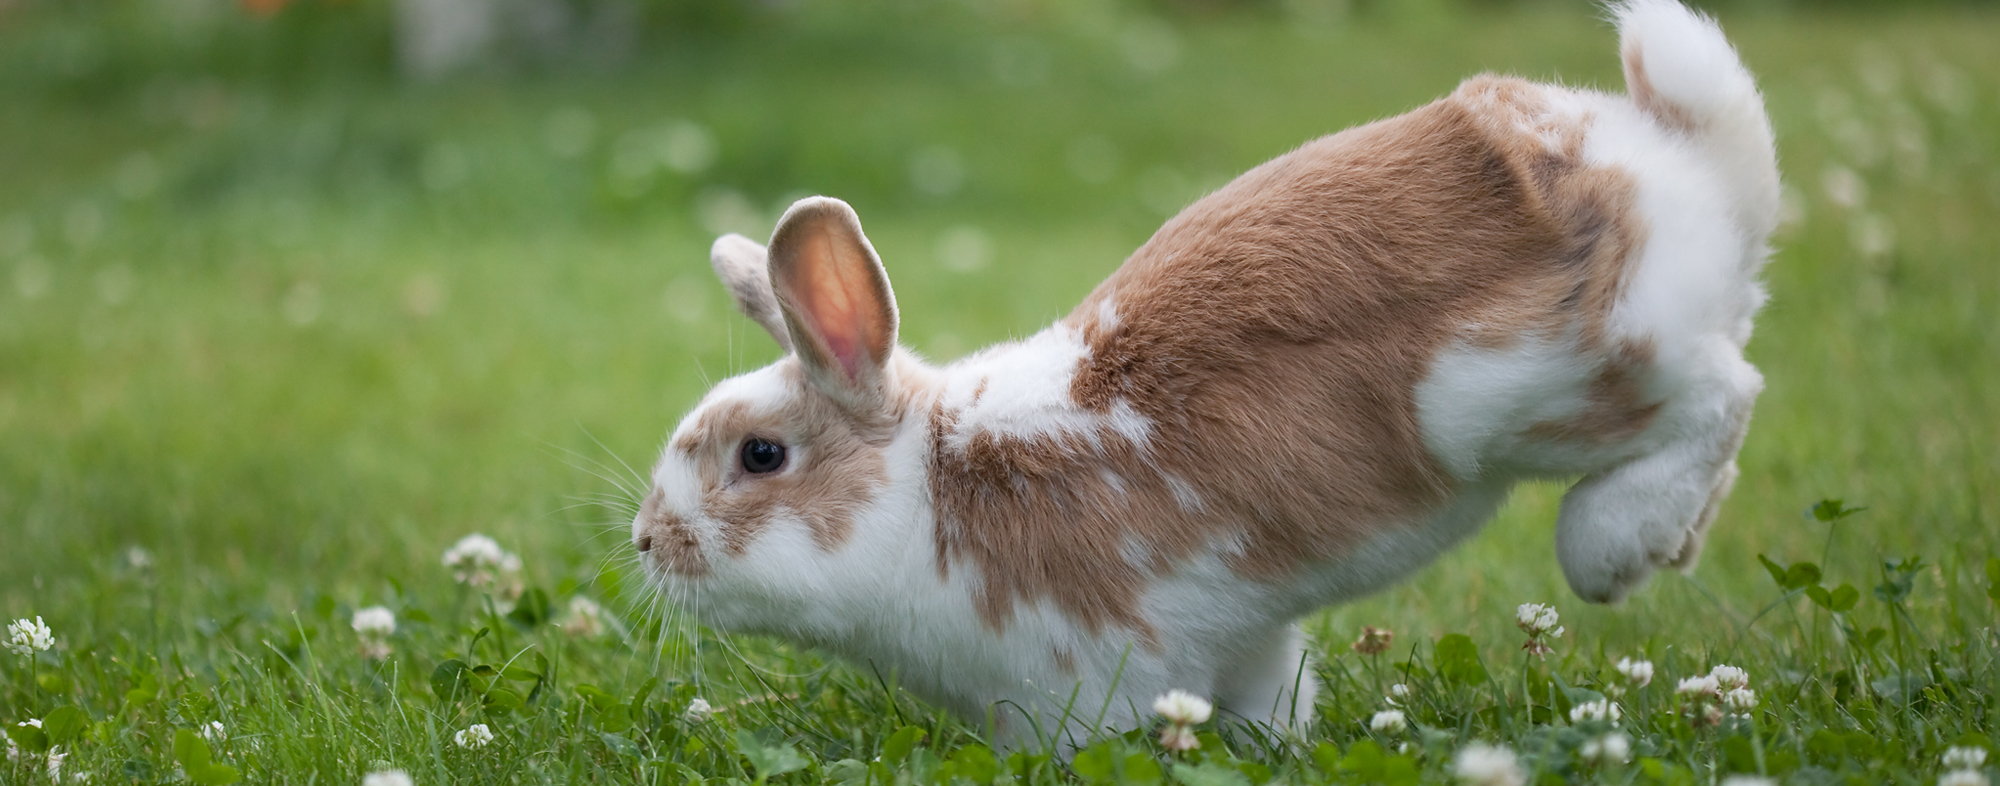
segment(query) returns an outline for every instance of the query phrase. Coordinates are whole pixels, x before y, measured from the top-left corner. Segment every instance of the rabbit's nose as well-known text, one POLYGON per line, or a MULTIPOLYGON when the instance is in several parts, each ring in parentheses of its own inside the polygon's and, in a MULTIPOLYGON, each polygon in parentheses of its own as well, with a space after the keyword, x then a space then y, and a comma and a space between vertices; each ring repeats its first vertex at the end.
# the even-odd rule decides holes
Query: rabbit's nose
POLYGON ((666 506, 663 492, 656 489, 646 498, 634 523, 633 544, 638 551, 660 568, 669 572, 689 576, 697 576, 706 572, 707 562, 701 551, 699 541, 689 523, 666 506))

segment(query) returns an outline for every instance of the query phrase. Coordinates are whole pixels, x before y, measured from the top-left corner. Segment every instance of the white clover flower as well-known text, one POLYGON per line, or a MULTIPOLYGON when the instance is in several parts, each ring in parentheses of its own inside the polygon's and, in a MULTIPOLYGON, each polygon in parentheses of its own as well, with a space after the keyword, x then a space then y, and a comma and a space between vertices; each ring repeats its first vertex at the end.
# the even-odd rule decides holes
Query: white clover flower
POLYGON ((691 701, 682 714, 683 719, 689 723, 700 723, 705 721, 714 714, 714 708, 702 698, 696 697, 691 701))
POLYGON ((1601 722, 1607 722, 1616 725, 1622 718, 1622 709, 1616 704, 1607 699, 1580 703, 1573 706, 1570 715, 1572 723, 1580 723, 1588 721, 1601 722))
POLYGON ((1154 710, 1174 725, 1194 725, 1206 722, 1211 716, 1214 707, 1209 701, 1180 689, 1174 689, 1157 698, 1153 706, 1154 710))
POLYGON ((1770 778, 1744 774, 1729 775, 1722 779, 1720 786, 1777 786, 1777 781, 1770 778))
POLYGON ((1408 685, 1401 683, 1396 683, 1389 686, 1388 695, 1385 700, 1390 707, 1402 707, 1412 693, 1408 685))
POLYGON ((1990 781, 1984 773, 1977 769, 1960 769, 1948 772, 1940 776, 1937 786, 1990 786, 1990 781))
POLYGON ((1722 701, 1725 708, 1734 713, 1748 713, 1758 705, 1758 698, 1753 690, 1746 688, 1738 688, 1727 691, 1722 697, 1722 701))
POLYGON ((521 571, 522 565, 519 557, 502 549, 496 541, 486 535, 476 533, 462 538, 443 554, 443 566, 452 569, 455 581, 482 590, 508 592, 515 581, 513 576, 521 571))
POLYGON ((1408 725, 1406 718, 1403 712, 1394 709, 1377 712, 1370 718, 1369 725, 1373 731, 1385 733, 1399 733, 1407 729, 1408 725))
POLYGON ((454 742, 461 748, 472 750, 482 748, 494 739, 494 735, 486 724, 474 724, 454 734, 454 742))
POLYGON ((54 641, 51 630, 38 615, 32 622, 26 619, 18 619, 7 627, 8 639, 5 646, 18 655, 29 656, 38 651, 45 651, 53 647, 54 641))
POLYGON ((1631 740, 1625 734, 1615 732, 1588 740, 1578 748, 1578 756, 1588 762, 1600 764, 1609 763, 1624 763, 1630 761, 1631 749, 1631 740))
MULTIPOLYGON (((61 781, 61 771, 66 758, 69 754, 58 747, 49 750, 45 755, 45 769, 48 779, 52 782, 61 781)), ((80 781, 87 779, 87 774, 80 774, 72 777, 80 781)))
POLYGON ((1977 769, 1983 766, 1987 757, 1987 752, 1984 748, 1971 746, 1951 746, 1946 749, 1941 758, 1941 762, 1946 769, 1977 769))
POLYGON ((372 660, 380 660, 388 657, 392 652, 387 639, 397 629, 394 613, 385 607, 374 606, 357 610, 353 616, 351 624, 361 641, 361 653, 363 657, 372 660))
POLYGON ((355 611, 351 624, 356 633, 364 637, 383 638, 393 634, 397 628, 394 613, 386 607, 372 606, 355 611))
POLYGON ((1454 772, 1460 781, 1475 786, 1524 786, 1526 778, 1513 752, 1505 747, 1488 746, 1482 743, 1473 743, 1460 750, 1454 759, 1454 772))
POLYGON ((1634 687, 1644 687, 1650 683, 1654 674, 1654 665, 1649 661, 1641 660, 1635 661, 1629 658, 1621 658, 1616 667, 1617 671, 1634 687))
POLYGON ((1726 665, 1718 665, 1711 671, 1710 675, 1717 683, 1720 690, 1725 691, 1746 688, 1749 682, 1749 676, 1746 670, 1737 667, 1726 665))
POLYGON ((578 595, 571 598, 566 615, 558 623, 558 627, 569 635, 584 637, 594 637, 603 633, 606 629, 603 607, 586 597, 578 595))
POLYGON ((1715 676, 1711 675, 1685 678, 1679 681, 1676 690, 1678 694, 1689 696, 1719 696, 1720 692, 1719 682, 1715 676))
POLYGON ((1162 731, 1158 742, 1165 750, 1177 752, 1192 750, 1199 747, 1199 742, 1190 726, 1178 724, 1168 724, 1162 731))
POLYGON ((211 721, 210 723, 197 729, 199 735, 206 741, 213 744, 220 744, 229 740, 225 725, 218 721, 211 721))
POLYGON ((1532 636, 1548 635, 1559 637, 1563 631, 1559 624, 1559 615, 1552 606, 1536 603, 1521 604, 1517 609, 1517 623, 1522 630, 1532 636))
POLYGON ((1561 638, 1565 629, 1559 625, 1559 615, 1552 606, 1536 603, 1521 604, 1517 609, 1517 624, 1529 638, 1522 648, 1530 653, 1544 658, 1555 650, 1545 639, 1561 638))
POLYGON ((367 773, 361 782, 361 786, 415 786, 414 781, 408 773, 400 769, 389 769, 367 773))

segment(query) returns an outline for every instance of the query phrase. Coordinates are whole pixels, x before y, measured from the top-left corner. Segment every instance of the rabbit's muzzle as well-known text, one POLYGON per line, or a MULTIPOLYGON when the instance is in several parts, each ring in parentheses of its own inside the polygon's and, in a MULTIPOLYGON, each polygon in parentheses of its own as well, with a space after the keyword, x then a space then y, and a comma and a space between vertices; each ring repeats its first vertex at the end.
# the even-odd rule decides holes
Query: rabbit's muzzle
POLYGON ((697 577, 707 573, 708 565, 694 530, 685 519, 665 508, 663 494, 656 488, 645 500, 633 528, 634 545, 641 555, 641 559, 655 569, 685 577, 697 577))

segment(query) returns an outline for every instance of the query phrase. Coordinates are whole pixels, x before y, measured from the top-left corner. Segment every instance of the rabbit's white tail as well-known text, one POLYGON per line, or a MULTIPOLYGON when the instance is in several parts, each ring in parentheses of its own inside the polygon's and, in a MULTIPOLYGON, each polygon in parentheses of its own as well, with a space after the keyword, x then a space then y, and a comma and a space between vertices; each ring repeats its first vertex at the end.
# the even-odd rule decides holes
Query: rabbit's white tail
POLYGON ((1760 241, 1775 228, 1779 211, 1780 185, 1771 127, 1755 82, 1715 22, 1673 0, 1616 0, 1609 7, 1620 31, 1623 68, 1630 98, 1663 125, 1686 135, 1705 152, 1729 184, 1735 214, 1749 234, 1760 241))

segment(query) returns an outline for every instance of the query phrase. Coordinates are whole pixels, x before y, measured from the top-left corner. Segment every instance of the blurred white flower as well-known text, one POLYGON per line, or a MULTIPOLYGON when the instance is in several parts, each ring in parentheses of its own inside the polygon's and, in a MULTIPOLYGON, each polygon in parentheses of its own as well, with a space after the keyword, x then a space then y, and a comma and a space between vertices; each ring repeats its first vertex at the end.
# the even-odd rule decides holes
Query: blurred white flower
POLYGON ((1774 779, 1744 774, 1729 775, 1722 779, 1720 786, 1777 786, 1777 781, 1774 779))
POLYGON ((1987 752, 1984 748, 1968 746, 1951 746, 1946 749, 1941 758, 1942 765, 1948 769, 1977 769, 1983 766, 1987 757, 1987 752))
POLYGON ((415 786, 414 781, 408 773, 400 769, 389 769, 367 773, 361 782, 361 786, 415 786))
POLYGON ((1475 786, 1524 786, 1526 778, 1513 752, 1506 747, 1490 746, 1483 743, 1473 743, 1460 750, 1454 760, 1454 772, 1460 781, 1475 786))
POLYGON ((1579 703, 1572 708, 1570 715, 1572 723, 1580 723, 1588 721, 1601 722, 1607 722, 1616 725, 1622 718, 1622 709, 1616 704, 1607 699, 1579 703))
POLYGON ((1520 628, 1531 635, 1536 635, 1555 628, 1560 617, 1550 605, 1535 603, 1526 603, 1517 607, 1517 623, 1520 628))
POLYGON ((351 624, 357 634, 367 637, 385 637, 393 634, 397 627, 393 612, 386 607, 372 606, 357 610, 353 616, 351 624))
POLYGON ((7 627, 8 639, 5 646, 18 655, 29 656, 38 651, 45 651, 51 648, 54 642, 51 629, 45 625, 41 617, 37 616, 32 622, 26 619, 18 619, 7 627))
POLYGON ((1625 734, 1614 732, 1587 741, 1577 749, 1579 757, 1589 762, 1601 764, 1608 763, 1623 763, 1630 760, 1631 748, 1631 740, 1625 734))
POLYGON ((558 627, 566 633, 574 636, 593 637, 601 634, 606 630, 603 607, 586 597, 578 595, 571 598, 565 616, 557 622, 558 627))
POLYGON ((1199 748, 1199 742, 1190 726, 1178 724, 1168 724, 1161 732, 1159 743, 1165 750, 1179 752, 1199 748))
POLYGON ((1398 710, 1386 710, 1375 713, 1370 719, 1369 726, 1373 731, 1386 733, 1399 733, 1407 729, 1408 725, 1404 713, 1398 710))
POLYGON ((1678 682, 1676 693, 1686 696, 1720 696, 1719 680, 1713 675, 1684 678, 1678 682))
POLYGON ((1154 710, 1168 721, 1168 726, 1161 732, 1160 745, 1168 751, 1186 751, 1199 747, 1199 743, 1192 730, 1191 726, 1205 722, 1211 717, 1213 706, 1209 701, 1180 689, 1174 689, 1156 699, 1153 706, 1154 710))
POLYGON ((1990 782, 1985 773, 1977 769, 1962 769, 1950 771, 1941 775, 1938 781, 1938 786, 1990 786, 1990 782))
POLYGON ((1536 603, 1520 604, 1517 610, 1517 624, 1529 638, 1522 648, 1533 654, 1544 657, 1554 650, 1544 639, 1560 638, 1563 634, 1565 629, 1559 625, 1559 615, 1552 606, 1536 603))
POLYGON ((204 740, 212 744, 223 744, 229 739, 225 725, 218 721, 212 721, 205 726, 200 727, 197 731, 204 740))
POLYGON ((1849 225, 1850 241, 1857 252, 1866 258, 1872 259, 1885 256, 1895 249, 1896 241, 1895 227, 1892 221, 1882 214, 1874 211, 1864 211, 1851 218, 1849 225))
POLYGON ((477 589, 508 597, 519 592, 518 574, 523 566, 518 556, 504 550, 490 537, 476 533, 462 538, 445 553, 442 560, 445 567, 452 569, 455 581, 477 589))
POLYGON ((1650 683, 1654 674, 1654 665, 1649 661, 1641 660, 1635 661, 1629 658, 1621 658, 1616 667, 1617 671, 1634 687, 1644 687, 1650 683))
POLYGON ((1412 692, 1409 686, 1403 683, 1395 683, 1388 687, 1388 703, 1393 706, 1399 706, 1410 697, 1412 692))
POLYGON ((1722 697, 1722 702, 1729 711, 1735 713, 1748 713, 1757 706, 1758 700, 1754 691, 1747 688, 1738 688, 1727 691, 1722 697))
POLYGON ((700 723, 705 721, 714 714, 714 708, 702 698, 697 697, 693 699, 685 709, 682 716, 685 721, 691 723, 700 723))
POLYGON ((1694 727, 1713 726, 1721 722, 1724 713, 1721 705, 1722 693, 1720 681, 1715 673, 1701 676, 1685 678, 1679 681, 1676 692, 1681 698, 1683 714, 1694 727))
POLYGON ((1749 685, 1749 676, 1746 670, 1737 667, 1726 665, 1717 665, 1712 670, 1709 676, 1715 680, 1719 689, 1723 691, 1727 691, 1745 688, 1749 685))
POLYGON ((494 739, 494 735, 486 724, 474 724, 454 734, 454 742, 461 748, 470 750, 482 748, 494 739))
POLYGON ((1823 170, 1821 174, 1822 187, 1827 199, 1838 207, 1849 210, 1857 209, 1866 203, 1868 194, 1866 182, 1854 170, 1836 163, 1830 163, 1823 170))
POLYGON ((1174 689, 1156 699, 1153 707, 1156 712, 1164 717, 1171 723, 1185 725, 1193 725, 1206 722, 1212 714, 1213 706, 1209 701, 1180 689, 1174 689))
POLYGON ((396 624, 393 612, 385 607, 373 606, 357 610, 353 616, 351 624, 361 641, 361 651, 364 657, 373 660, 379 660, 388 657, 392 651, 388 643, 388 637, 396 631, 396 624))

